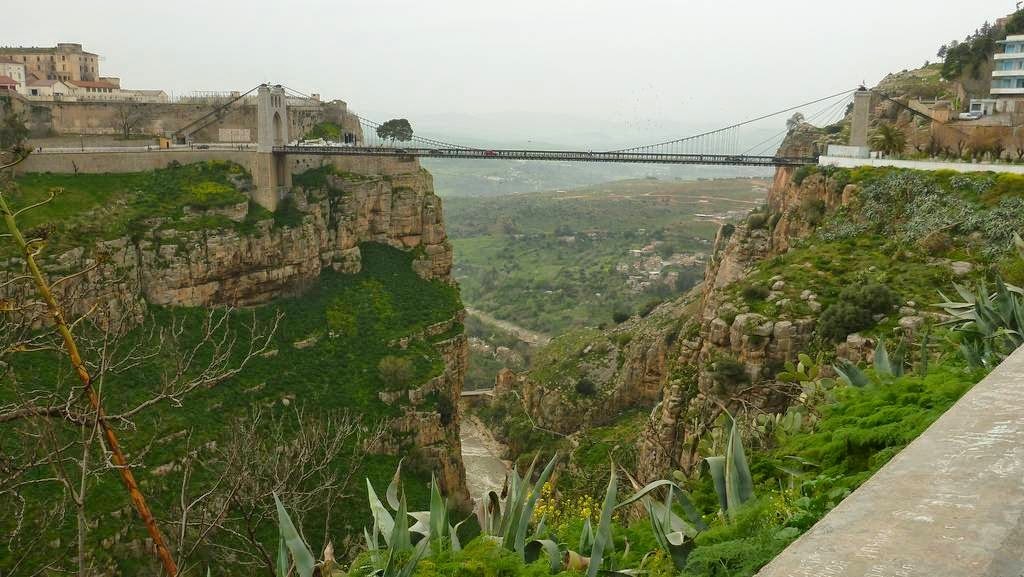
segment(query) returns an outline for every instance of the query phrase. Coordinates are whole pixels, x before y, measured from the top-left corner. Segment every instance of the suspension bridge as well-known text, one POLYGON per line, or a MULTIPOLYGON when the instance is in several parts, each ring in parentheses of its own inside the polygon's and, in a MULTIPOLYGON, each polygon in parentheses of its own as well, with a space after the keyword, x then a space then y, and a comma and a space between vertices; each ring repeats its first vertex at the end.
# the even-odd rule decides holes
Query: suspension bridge
MULTIPOLYGON (((470 147, 417 135, 403 142, 379 137, 380 123, 358 116, 363 135, 360 142, 322 145, 276 143, 272 148, 273 153, 280 154, 493 160, 517 160, 575 162, 712 165, 762 167, 798 166, 818 163, 816 156, 784 156, 776 153, 790 126, 786 127, 750 145, 751 136, 759 125, 763 127, 772 122, 777 128, 781 116, 808 109, 803 120, 823 126, 833 124, 845 116, 854 94, 858 89, 854 88, 716 129, 668 141, 622 149, 605 151, 585 150, 543 150, 470 147)), ((305 95, 284 86, 286 94, 294 98, 309 98, 305 95)))
MULTIPOLYGON (((85 170, 128 172, 160 168, 172 162, 188 163, 203 160, 227 160, 247 166, 253 176, 254 190, 251 198, 272 212, 291 189, 291 173, 308 164, 307 157, 342 157, 395 158, 401 161, 419 158, 481 160, 495 160, 731 166, 768 168, 810 165, 819 162, 813 150, 803 149, 798 156, 779 153, 780 146, 793 127, 790 121, 798 111, 803 122, 839 129, 838 122, 847 116, 852 101, 864 104, 867 93, 863 88, 845 90, 712 130, 656 143, 611 150, 595 150, 593 146, 574 149, 537 149, 466 146, 414 133, 402 141, 389 137, 378 122, 344 111, 346 128, 341 142, 312 142, 298 140, 300 128, 289 121, 289 110, 303 118, 312 110, 323 110, 319 99, 281 85, 262 85, 215 103, 172 133, 157 146, 122 147, 96 146, 73 148, 36 149, 35 159, 24 165, 40 172, 67 172, 85 170), (212 129, 245 133, 247 142, 239 142, 212 129), (235 114, 242 106, 255 106, 255 126, 250 126, 251 113, 235 114), (205 142, 197 139, 202 134, 213 140, 205 142)), ((864 122, 854 122, 850 137, 861 126, 866 141, 867 106, 862 106, 864 122)))

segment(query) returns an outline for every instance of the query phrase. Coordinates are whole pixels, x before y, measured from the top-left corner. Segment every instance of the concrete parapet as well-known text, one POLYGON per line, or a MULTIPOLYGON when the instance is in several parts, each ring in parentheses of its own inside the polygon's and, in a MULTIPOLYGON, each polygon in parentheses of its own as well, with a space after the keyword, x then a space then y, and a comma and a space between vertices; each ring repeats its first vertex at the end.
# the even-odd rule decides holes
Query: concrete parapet
POLYGON ((962 173, 986 172, 1024 174, 1024 165, 1012 164, 980 163, 958 162, 901 160, 885 158, 856 158, 837 156, 823 156, 819 158, 819 166, 833 166, 841 168, 876 167, 891 167, 926 171, 949 170, 962 173))
POLYGON ((933 425, 760 572, 758 577, 914 577, 1016 577, 1024 574, 1024 348, 1019 349, 979 383, 933 425))
POLYGON ((79 152, 34 154, 16 168, 18 173, 40 172, 67 173, 123 173, 138 172, 165 168, 173 161, 184 164, 216 160, 232 161, 250 169, 255 153, 246 151, 182 149, 162 150, 155 149, 151 151, 129 152, 79 152))

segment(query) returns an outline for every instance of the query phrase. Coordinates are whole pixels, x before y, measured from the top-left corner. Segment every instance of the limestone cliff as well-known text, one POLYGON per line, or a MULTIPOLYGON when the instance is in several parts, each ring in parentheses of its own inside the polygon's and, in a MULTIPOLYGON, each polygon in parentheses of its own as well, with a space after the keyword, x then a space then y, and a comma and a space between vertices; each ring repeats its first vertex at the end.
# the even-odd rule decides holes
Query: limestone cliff
MULTIPOLYGON (((55 280, 67 274, 84 271, 60 284, 57 291, 76 316, 90 311, 99 319, 128 319, 132 325, 142 321, 148 305, 192 307, 247 306, 267 303, 278 297, 298 294, 327 268, 344 273, 357 273, 362 265, 361 243, 376 242, 414 253, 413 269, 420 277, 451 283, 452 250, 443 222, 441 200, 434 194, 431 175, 414 162, 377 173, 358 174, 326 166, 319 169, 321 178, 291 190, 286 213, 259 220, 248 217, 248 203, 221 212, 240 226, 211 228, 200 220, 210 214, 196 213, 195 219, 175 222, 151 218, 134 236, 112 239, 45 258, 42 266, 55 280)), ((458 402, 466 369, 467 348, 461 315, 394 344, 403 350, 411 339, 430 340, 445 362, 440 375, 410 390, 380 395, 384 402, 400 408, 402 414, 393 423, 393 436, 375 449, 391 453, 415 451, 436 468, 440 482, 457 503, 468 502, 459 438, 458 402)), ((22 302, 31 298, 28 285, 18 284, 4 288, 0 301, 22 302)), ((17 258, 0 261, 0 288, 24 265, 17 258)))
MULTIPOLYGON (((779 307, 789 311, 769 318, 750 309, 736 294, 735 286, 765 260, 788 251, 793 240, 812 233, 816 223, 806 215, 813 212, 823 217, 849 201, 856 191, 819 173, 794 183, 794 168, 779 168, 767 198, 767 214, 758 222, 722 226, 718 234, 703 283, 690 293, 657 308, 644 318, 635 318, 603 334, 555 340, 556 356, 581 368, 577 373, 555 370, 545 363, 524 376, 503 372, 498 381, 498 390, 517 389, 530 416, 540 426, 566 434, 612 421, 626 409, 653 408, 647 429, 638 441, 640 476, 651 479, 675 467, 687 470, 697 463, 696 442, 714 419, 694 419, 695 414, 714 417, 739 393, 746 404, 770 410, 783 408, 788 400, 780 394, 787 386, 775 382, 774 375, 809 344, 821 306, 809 290, 799 296, 801 306, 779 307), (744 384, 741 391, 723 390, 722 364, 743 372, 733 377, 744 384), (594 383, 595 394, 582 394, 571 385, 581 382, 594 383)), ((780 154, 806 155, 812 153, 823 133, 809 125, 801 125, 791 133, 780 154)), ((786 306, 784 278, 770 278, 767 300, 786 306)), ((858 358, 858 351, 842 351, 845 356, 858 358)))

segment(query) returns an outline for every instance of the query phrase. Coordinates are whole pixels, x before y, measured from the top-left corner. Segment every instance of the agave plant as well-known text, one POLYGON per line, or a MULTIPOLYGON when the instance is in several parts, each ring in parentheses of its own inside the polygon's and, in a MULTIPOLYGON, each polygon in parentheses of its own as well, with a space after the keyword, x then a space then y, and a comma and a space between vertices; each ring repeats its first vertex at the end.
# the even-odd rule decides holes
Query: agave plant
POLYGON ((336 563, 333 552, 333 547, 330 543, 325 547, 322 562, 316 562, 314 556, 299 533, 281 501, 275 493, 274 498, 278 514, 279 536, 279 544, 276 562, 277 577, 284 577, 288 576, 292 567, 294 567, 298 577, 311 577, 315 574, 325 577, 336 577, 342 574, 341 568, 336 563))
POLYGON ((447 550, 456 551, 462 550, 457 530, 465 520, 454 525, 449 522, 447 501, 442 495, 436 480, 432 477, 430 495, 430 511, 409 512, 401 483, 401 461, 385 494, 386 505, 379 498, 371 483, 367 478, 367 492, 373 520, 372 532, 364 529, 364 537, 370 556, 370 574, 382 577, 407 577, 412 574, 420 560, 430 555, 435 555, 447 550), (410 518, 416 522, 410 527, 410 518))
POLYGON ((729 519, 733 518, 741 506, 754 498, 753 481, 746 459, 738 426, 736 420, 730 416, 731 428, 726 447, 726 454, 722 456, 714 456, 706 458, 714 483, 716 494, 718 495, 722 513, 729 519))
MULTIPOLYGON (((529 525, 543 488, 550 478, 558 461, 557 453, 542 470, 536 482, 531 482, 537 462, 536 457, 524 476, 520 477, 515 469, 508 474, 500 497, 495 491, 489 491, 477 508, 477 516, 482 533, 500 543, 503 548, 516 552, 526 561, 529 525)), ((536 552, 538 546, 534 545, 530 550, 536 552)), ((535 536, 543 531, 534 531, 535 536)), ((543 529, 543 519, 539 528, 543 529)))
POLYGON ((955 301, 940 292, 943 302, 936 304, 953 317, 949 322, 960 335, 960 352, 971 367, 993 368, 1024 342, 1024 290, 997 279, 996 290, 991 293, 983 283, 974 293, 960 284, 954 284, 954 288, 963 300, 955 301))
POLYGON ((637 492, 617 506, 626 507, 639 501, 643 504, 656 539, 661 549, 668 553, 677 569, 683 569, 694 546, 694 538, 708 527, 691 502, 686 491, 672 480, 658 480, 641 487, 630 475, 630 480, 637 492), (664 490, 665 496, 663 500, 656 500, 650 495, 660 490, 664 490), (686 518, 681 517, 674 512, 673 506, 678 506, 686 518))
MULTIPOLYGON (((904 375, 904 358, 905 354, 902 345, 898 346, 891 356, 884 341, 880 337, 873 356, 874 380, 854 363, 845 359, 839 359, 833 367, 842 381, 848 385, 861 388, 874 383, 879 384, 904 375)), ((923 347, 923 355, 927 356, 927 341, 923 347)), ((923 365, 926 371, 927 365, 926 359, 923 365)))

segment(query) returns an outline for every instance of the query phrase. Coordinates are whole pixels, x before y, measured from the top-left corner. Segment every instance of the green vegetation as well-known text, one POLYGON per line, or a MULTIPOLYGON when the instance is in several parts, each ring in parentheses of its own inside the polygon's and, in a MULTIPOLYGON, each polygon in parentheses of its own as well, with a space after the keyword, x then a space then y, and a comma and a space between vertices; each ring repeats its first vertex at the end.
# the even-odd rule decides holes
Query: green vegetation
POLYGON ((330 142, 341 142, 343 139, 343 131, 342 127, 332 122, 325 121, 317 124, 304 136, 304 139, 311 140, 323 139, 330 142))
MULTIPOLYGON (((211 441, 222 447, 258 409, 265 413, 257 434, 264 434, 270 423, 299 410, 307 420, 345 412, 371 428, 400 413, 401 407, 384 403, 378 396, 379 391, 403 388, 403 384, 386 379, 379 367, 399 360, 408 383, 422 383, 442 373, 444 362, 432 343, 449 335, 411 340, 404 350, 388 344, 417 333, 428 326, 451 319, 462 308, 456 288, 443 283, 424 281, 411 270, 412 255, 383 245, 363 244, 363 271, 353 276, 328 271, 299 298, 280 300, 271 305, 231 313, 231 319, 240 326, 271 323, 278 311, 284 316, 268 347, 271 353, 254 357, 241 373, 212 387, 202 387, 183 400, 182 406, 162 405, 135 417, 135 429, 119 432, 126 447, 147 447, 146 464, 159 465, 181 459, 181 445, 159 441, 189 435, 191 447, 208 447, 197 454, 209 457, 211 441)), ((104 378, 104 397, 109 412, 114 415, 146 399, 160 387, 162 373, 177 366, 171 350, 163 356, 104 378)), ((142 342, 158 327, 179 326, 185 349, 202 336, 207 310, 150 307, 150 318, 125 338, 126 347, 142 342)), ((15 354, 11 367, 18 376, 20 390, 50 390, 64 366, 50 352, 15 354)), ((155 511, 173 511, 178 499, 183 472, 179 469, 160 475, 151 468, 138 468, 137 475, 155 511)), ((106 519, 126 504, 115 475, 104 475, 92 487, 88 504, 90 517, 106 519)), ((336 543, 352 534, 369 510, 354 500, 330 514, 331 533, 336 543)), ((384 482, 395 468, 395 457, 367 455, 358 475, 384 482)), ((67 523, 36 526, 42 539, 70 544, 76 540, 73 519, 67 523)), ((132 575, 142 571, 130 557, 95 546, 98 559, 132 575)), ((409 502, 426 505, 426 481, 421 464, 406 461, 418 481, 410 486, 409 502)), ((23 493, 32 503, 48 502, 55 485, 42 483, 23 493)), ((117 533, 124 524, 101 522, 88 536, 97 543, 117 533)), ((323 503, 305 515, 306 531, 325 526, 323 503)), ((213 482, 214 471, 194 470, 191 490, 198 491, 213 482)), ((261 540, 276 551, 272 525, 260 527, 261 540)), ((5 452, 21 439, 0 433, 0 452, 5 452)), ((344 471, 353 448, 343 449, 337 466, 344 471)), ((0 404, 13 401, 13 388, 0 389, 0 404)), ((14 518, 0 515, 0 531, 7 531, 14 518)), ((0 570, 6 570, 14 559, 0 559, 0 570)), ((25 521, 33 526, 39 519, 29 518, 25 521)))
POLYGON ((622 322, 630 315, 643 312, 652 299, 662 299, 683 293, 703 277, 703 264, 666 266, 662 279, 639 291, 627 287, 627 273, 616 270, 616 266, 637 263, 641 257, 631 257, 628 252, 654 243, 657 251, 690 255, 707 254, 719 224, 696 213, 731 213, 737 218, 762 199, 764 192, 755 188, 764 181, 738 179, 700 182, 644 180, 613 183, 565 192, 523 194, 486 198, 445 198, 446 219, 455 250, 455 275, 468 305, 533 330, 555 334, 575 328, 622 322), (678 273, 676 283, 665 282, 665 274, 678 273))
POLYGON ((900 129, 893 124, 881 122, 870 137, 869 141, 872 148, 885 154, 897 158, 905 151, 907 144, 906 134, 900 129))
POLYGON ((840 293, 837 301, 826 309, 818 320, 818 333, 822 338, 835 342, 845 340, 848 335, 869 328, 875 324, 874 315, 887 315, 900 303, 899 297, 885 284, 872 283, 864 285, 845 287, 840 293))
POLYGON ((412 140, 413 132, 411 125, 407 119, 391 119, 376 127, 376 135, 383 140, 393 142, 406 142, 412 140))
MULTIPOLYGON (((966 37, 963 42, 955 40, 939 48, 938 56, 944 60, 941 71, 942 78, 948 80, 958 80, 966 75, 976 80, 981 77, 982 68, 996 51, 997 41, 1004 39, 1008 31, 1002 27, 985 22, 982 27, 966 37)), ((1017 12, 1012 18, 1014 28, 1020 27, 1021 13, 1017 12)))
MULTIPOLYGON (((56 192, 56 199, 26 214, 20 219, 25 228, 46 231, 50 254, 77 247, 87 247, 95 242, 129 236, 159 222, 161 227, 185 230, 192 228, 223 228, 243 230, 253 221, 235 222, 221 215, 190 215, 186 208, 196 211, 204 211, 232 206, 247 202, 245 191, 251 187, 251 177, 241 166, 229 162, 211 161, 182 166, 173 164, 167 168, 148 172, 113 174, 67 174, 35 173, 18 176, 14 191, 7 196, 14 206, 25 206, 45 200, 52 190, 56 192)), ((10 249, 6 246, 0 250, 0 255, 8 253, 10 249)))

